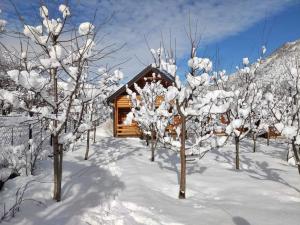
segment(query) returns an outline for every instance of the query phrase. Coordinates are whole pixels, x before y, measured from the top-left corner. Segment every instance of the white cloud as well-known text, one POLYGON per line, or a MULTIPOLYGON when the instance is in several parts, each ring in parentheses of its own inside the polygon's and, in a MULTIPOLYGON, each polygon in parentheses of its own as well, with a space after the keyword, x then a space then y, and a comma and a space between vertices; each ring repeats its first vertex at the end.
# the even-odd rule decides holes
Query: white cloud
MULTIPOLYGON (((197 1, 177 0, 152 1, 128 0, 113 1, 109 0, 102 0, 99 4, 99 15, 103 12, 116 12, 110 23, 104 26, 103 31, 108 32, 111 41, 118 43, 126 42, 126 46, 119 55, 123 58, 133 58, 130 62, 125 65, 127 74, 133 75, 144 67, 136 60, 135 55, 146 63, 150 63, 151 59, 145 43, 144 36, 145 35, 152 47, 158 48, 161 40, 161 31, 167 37, 171 29, 173 38, 176 38, 177 46, 177 57, 182 57, 188 49, 189 45, 184 28, 188 25, 188 17, 189 13, 193 21, 197 20, 200 34, 201 33, 203 45, 217 41, 245 30, 266 16, 277 12, 285 7, 291 1, 277 0, 267 0, 263 1, 259 0, 228 0, 224 1, 210 0, 197 1)), ((89 1, 89 5, 94 5, 97 1, 89 1)))
POLYGON ((177 46, 176 50, 178 59, 183 56, 189 48, 189 44, 186 36, 185 29, 188 23, 188 17, 189 13, 193 21, 198 20, 199 34, 200 32, 202 37, 202 46, 206 44, 215 42, 243 31, 266 16, 277 12, 287 6, 292 1, 286 0, 227 0, 225 1, 217 0, 134 0, 73 0, 71 6, 71 11, 74 12, 80 21, 85 21, 93 16, 93 11, 98 7, 98 14, 100 18, 96 20, 101 22, 101 18, 105 17, 114 12, 113 18, 101 28, 100 34, 109 33, 109 42, 119 44, 126 43, 126 45, 113 60, 120 61, 123 59, 132 58, 130 62, 122 66, 127 76, 133 76, 144 67, 134 58, 136 56, 147 64, 151 63, 151 55, 148 53, 144 38, 144 34, 150 43, 151 47, 158 48, 161 40, 161 32, 167 37, 170 29, 172 32, 172 37, 176 39, 177 46))

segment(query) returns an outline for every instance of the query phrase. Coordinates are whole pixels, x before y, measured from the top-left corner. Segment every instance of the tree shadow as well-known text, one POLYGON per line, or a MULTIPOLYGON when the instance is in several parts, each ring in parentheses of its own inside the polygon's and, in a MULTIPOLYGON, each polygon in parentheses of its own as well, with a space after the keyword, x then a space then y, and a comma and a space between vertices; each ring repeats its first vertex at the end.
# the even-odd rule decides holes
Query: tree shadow
MULTIPOLYGON (((218 148, 219 149, 212 149, 211 152, 213 154, 215 154, 215 156, 214 158, 216 162, 221 163, 226 163, 230 165, 232 165, 232 168, 235 164, 235 158, 233 157, 234 153, 233 152, 223 151, 218 148)), ((229 170, 233 170, 231 167, 229 170)), ((234 150, 235 149, 231 150, 234 151, 234 150)))
POLYGON ((156 150, 158 160, 156 160, 156 162, 161 170, 166 169, 175 172, 177 175, 177 180, 179 185, 180 179, 180 172, 177 164, 181 163, 179 158, 178 153, 177 153, 173 151, 168 151, 167 149, 163 148, 156 150))
POLYGON ((262 180, 267 180, 277 182, 286 186, 293 189, 299 193, 300 193, 300 189, 291 185, 285 180, 281 177, 280 177, 279 173, 276 172, 279 171, 284 171, 282 170, 269 167, 269 165, 267 162, 263 161, 264 162, 255 161, 255 165, 258 167, 259 171, 260 172, 250 169, 246 171, 251 174, 249 176, 255 179, 262 180))
POLYGON ((34 202, 24 202, 21 207, 20 216, 13 218, 11 222, 23 224, 29 221, 31 225, 50 224, 65 224, 72 223, 82 219, 82 215, 89 209, 95 208, 99 208, 99 215, 103 203, 116 198, 119 192, 125 188, 124 183, 120 180, 118 176, 113 175, 109 170, 93 165, 87 167, 85 164, 71 161, 64 161, 64 173, 68 173, 69 175, 63 177, 62 196, 62 201, 58 203, 55 202, 49 198, 49 187, 50 183, 47 184, 39 183, 29 188, 24 197, 27 198, 31 198, 45 203, 46 208, 38 206, 34 207, 34 202), (39 192, 42 191, 42 196, 39 192))
MULTIPOLYGON (((283 142, 278 141, 280 140, 273 141, 275 140, 270 140, 269 145, 269 147, 275 148, 278 150, 276 151, 267 151, 269 150, 265 147, 268 147, 266 141, 263 139, 265 138, 257 138, 257 141, 256 146, 257 146, 255 154, 256 153, 260 153, 260 152, 273 158, 280 159, 286 161, 286 157, 288 149, 288 147, 287 143, 283 142)), ((253 152, 253 141, 248 139, 243 139, 240 144, 243 148, 248 150, 249 152, 253 152)))
MULTIPOLYGON (((95 165, 100 166, 107 165, 111 163, 116 162, 125 158, 129 156, 135 155, 138 150, 140 150, 140 147, 133 147, 132 144, 128 143, 123 139, 108 137, 106 137, 95 143, 91 144, 90 148, 93 148, 94 150, 89 156, 87 161, 91 162, 95 165), (120 149, 124 149, 129 150, 125 152, 120 149)), ((74 157, 80 161, 84 161, 84 155, 80 156, 74 157)))
POLYGON ((237 217, 233 217, 232 219, 234 223, 234 224, 239 225, 251 225, 247 220, 241 217, 235 216, 237 217))
MULTIPOLYGON (((89 157, 88 164, 84 159, 84 155, 76 153, 80 148, 84 148, 85 143, 81 143, 77 145, 73 152, 68 154, 74 154, 71 160, 64 160, 63 165, 62 201, 57 203, 52 200, 50 194, 53 183, 48 181, 47 186, 41 187, 39 185, 46 185, 45 182, 38 183, 30 188, 26 194, 26 198, 34 199, 34 201, 28 201, 24 202, 20 209, 20 215, 12 219, 17 223, 24 223, 24 220, 33 225, 46 224, 66 224, 74 221, 74 217, 80 218, 87 210, 95 207, 100 209, 103 203, 116 198, 119 192, 125 189, 125 185, 110 167, 110 164, 132 155, 141 148, 123 139, 109 138, 103 138, 98 142, 90 146, 95 149, 89 157), (43 202, 46 207, 41 208, 40 205, 35 207, 35 201, 43 202), (124 148, 129 151, 120 151, 121 148, 124 148), (41 196, 39 192, 43 193, 41 196)), ((49 172, 47 179, 52 180, 52 166, 51 160, 46 161, 48 168, 43 168, 49 172)))
POLYGON ((197 165, 199 164, 195 164, 198 166, 190 166, 187 164, 187 175, 198 173, 200 174, 204 173, 207 169, 207 167, 203 166, 199 166, 197 165))
MULTIPOLYGON (((242 169, 243 170, 237 170, 233 168, 227 168, 227 170, 238 172, 245 172, 247 173, 249 177, 260 180, 267 180, 276 182, 293 189, 298 192, 300 192, 300 189, 291 185, 285 180, 282 178, 278 172, 283 172, 283 170, 270 167, 269 163, 265 161, 255 161, 252 159, 246 156, 247 154, 242 153, 240 156, 240 162, 242 169), (256 168, 254 169, 251 168, 256 168)), ((212 151, 215 155, 216 153, 215 160, 218 162, 226 163, 234 165, 235 161, 235 154, 231 152, 226 151, 222 151, 214 150, 212 151)))
MULTIPOLYGON (((89 157, 89 165, 87 165, 82 156, 78 155, 72 158, 76 160, 64 160, 63 166, 62 200, 59 204, 50 199, 49 191, 51 184, 44 188, 47 197, 41 197, 35 198, 34 193, 42 189, 38 187, 32 187, 30 191, 27 195, 30 198, 43 202, 47 205, 46 209, 38 207, 36 208, 34 213, 28 210, 33 208, 32 202, 26 202, 21 208, 21 214, 14 219, 15 223, 29 220, 33 225, 44 224, 66 224, 73 218, 81 215, 89 208, 99 207, 110 199, 115 199, 120 191, 124 189, 125 187, 124 183, 110 170, 109 164, 113 163, 135 153, 139 148, 131 145, 123 140, 109 138, 105 138, 99 142, 91 145, 95 150, 89 157), (128 152, 121 152, 119 148, 124 148, 128 149, 128 152), (69 174, 66 176, 63 174, 69 174)), ((85 145, 81 143, 77 147, 77 149, 81 148, 85 145)), ((50 179, 52 179, 52 175, 48 175, 50 179)), ((73 153, 76 154, 76 148, 73 153)))
MULTIPOLYGON (((176 152, 163 148, 157 150, 157 158, 156 162, 158 165, 160 169, 166 169, 175 172, 177 175, 177 179, 179 185, 180 179, 180 171, 179 169, 180 165, 180 161, 179 154, 176 152)), ((205 172, 207 168, 208 167, 203 166, 199 166, 198 162, 200 162, 196 159, 195 158, 195 162, 188 162, 187 160, 186 167, 186 174, 189 175, 196 173, 200 173, 201 174, 205 172)))

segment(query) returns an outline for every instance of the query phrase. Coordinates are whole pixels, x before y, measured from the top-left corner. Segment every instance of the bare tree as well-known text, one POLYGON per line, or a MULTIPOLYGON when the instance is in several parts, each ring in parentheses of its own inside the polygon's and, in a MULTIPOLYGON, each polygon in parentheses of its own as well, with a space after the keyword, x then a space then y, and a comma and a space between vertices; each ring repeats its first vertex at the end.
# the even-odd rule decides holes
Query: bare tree
MULTIPOLYGON (((49 121, 49 128, 52 137, 54 180, 54 189, 53 198, 57 201, 61 200, 62 167, 63 159, 63 151, 67 149, 78 137, 89 129, 89 126, 84 122, 84 118, 86 105, 93 101, 97 96, 101 95, 101 89, 96 88, 100 86, 98 82, 101 75, 95 71, 101 60, 102 60, 119 49, 113 45, 107 45, 101 47, 101 43, 97 43, 97 31, 92 23, 88 22, 81 23, 78 28, 70 24, 70 8, 64 4, 60 4, 59 9, 61 16, 51 20, 47 6, 43 5, 39 9, 41 20, 41 25, 35 26, 31 26, 24 23, 24 31, 17 36, 20 37, 21 48, 19 58, 21 62, 19 69, 15 70, 11 70, 7 72, 11 79, 18 85, 30 92, 34 93, 34 97, 40 99, 41 104, 35 104, 28 107, 21 97, 19 107, 20 108, 34 114, 42 120, 49 121), (96 89, 92 96, 85 98, 86 87, 92 84, 95 85, 96 89), (69 120, 75 121, 75 125, 66 133, 63 132, 69 120)), ((21 15, 17 10, 21 22, 23 22, 21 15)))

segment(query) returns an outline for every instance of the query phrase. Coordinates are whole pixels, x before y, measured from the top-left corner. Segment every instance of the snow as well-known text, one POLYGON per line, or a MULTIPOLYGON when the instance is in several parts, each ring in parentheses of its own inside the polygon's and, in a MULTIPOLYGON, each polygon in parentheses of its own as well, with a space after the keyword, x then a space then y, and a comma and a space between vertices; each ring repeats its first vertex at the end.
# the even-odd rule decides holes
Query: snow
POLYGON ((44 18, 48 17, 48 10, 46 6, 41 6, 40 9, 40 15, 43 19, 44 18))
POLYGON ((177 70, 177 66, 175 64, 166 62, 165 61, 161 61, 161 69, 162 69, 166 71, 173 76, 175 76, 177 70))
POLYGON ((64 158, 63 191, 62 202, 56 203, 51 200, 52 174, 52 160, 46 160, 39 163, 36 176, 20 177, 8 181, 0 193, 0 206, 6 201, 6 207, 13 203, 16 189, 27 182, 33 180, 24 196, 25 199, 34 199, 42 202, 42 205, 29 200, 24 202, 14 218, 6 224, 39 225, 61 224, 70 225, 76 224, 133 225, 143 224, 150 225, 184 225, 205 224, 228 225, 280 225, 284 224, 299 225, 300 194, 299 176, 295 167, 290 166, 284 160, 287 148, 280 140, 271 142, 269 147, 264 139, 258 140, 257 153, 252 153, 251 142, 247 139, 241 142, 241 171, 234 170, 234 146, 230 143, 224 147, 210 152, 201 160, 187 163, 187 200, 181 200, 177 199, 178 189, 179 157, 176 152, 171 152, 159 147, 157 152, 156 162, 149 162, 149 150, 141 140, 133 138, 113 138, 104 133, 112 125, 108 122, 97 129, 97 142, 91 146, 89 161, 83 160, 85 149, 85 143, 79 143, 73 152, 66 152, 64 158))
POLYGON ((78 131, 80 132, 84 132, 92 128, 91 127, 91 126, 85 123, 83 123, 79 126, 78 131))
POLYGON ((154 59, 154 63, 150 64, 155 68, 159 68, 161 71, 165 71, 169 74, 173 76, 175 76, 176 75, 177 67, 175 63, 175 61, 168 53, 164 53, 164 49, 161 47, 156 50, 154 49, 150 49, 150 51, 154 59), (167 57, 164 57, 165 56, 167 57))
POLYGON ((63 26, 60 20, 58 18, 57 20, 53 19, 50 19, 52 20, 46 18, 43 20, 43 24, 46 29, 48 33, 54 33, 52 34, 57 35, 62 31, 60 30, 64 27, 63 26))
POLYGON ((249 63, 249 60, 246 56, 244 59, 243 57, 243 63, 246 67, 249 63))
POLYGON ((113 120, 111 119, 109 119, 107 120, 101 124, 101 128, 98 128, 96 135, 103 138, 104 137, 112 137, 113 135, 113 120))
POLYGON ((117 80, 121 80, 125 77, 124 76, 123 72, 118 69, 114 71, 114 75, 117 80))
POLYGON ((17 105, 15 106, 19 105, 19 101, 18 100, 14 94, 14 92, 12 92, 2 89, 0 89, 0 100, 6 101, 7 102, 13 105, 17 105))
POLYGON ((52 45, 49 51, 49 54, 52 60, 53 59, 60 59, 62 56, 62 47, 58 45, 54 45, 53 47, 52 45))
POLYGON ((50 58, 46 59, 40 59, 40 62, 42 66, 46 69, 49 69, 51 67, 52 63, 52 59, 48 59, 50 58))
POLYGON ((189 72, 187 75, 187 80, 191 87, 194 88, 208 82, 209 81, 209 77, 207 73, 204 73, 200 76, 192 76, 189 72))
POLYGON ((283 128, 282 133, 284 136, 290 139, 293 139, 297 134, 297 127, 293 126, 287 126, 283 128))
POLYGON ((83 55, 84 58, 88 58, 90 55, 92 50, 95 45, 94 41, 91 39, 87 39, 85 43, 84 42, 84 46, 81 46, 83 47, 79 49, 79 53, 83 55))
POLYGON ((75 78, 77 73, 78 73, 78 67, 71 66, 67 69, 69 69, 69 72, 72 77, 75 78))
POLYGON ((65 6, 67 5, 61 4, 59 7, 59 11, 63 14, 63 18, 67 18, 65 17, 70 16, 70 12, 69 7, 65 6))
POLYGON ((84 22, 80 24, 78 30, 78 31, 80 35, 86 35, 90 33, 94 30, 94 25, 93 25, 89 22, 84 22))
POLYGON ((131 125, 133 121, 134 117, 134 113, 133 112, 129 112, 126 117, 125 121, 124 122, 125 125, 131 125))
POLYGON ((202 58, 194 57, 188 60, 188 66, 196 70, 196 69, 205 70, 207 72, 211 71, 212 69, 212 62, 207 58, 202 58))
POLYGON ((258 71, 257 72, 257 77, 259 78, 263 85, 266 85, 266 83, 276 83, 285 82, 288 76, 290 78, 289 71, 287 71, 287 67, 290 67, 295 65, 296 61, 299 57, 300 44, 300 40, 297 40, 297 41, 284 44, 284 45, 275 51, 269 56, 264 60, 262 62, 258 71))
POLYGON ((178 94, 178 89, 176 87, 172 86, 171 86, 167 88, 169 89, 168 90, 166 94, 165 95, 165 101, 168 102, 169 102, 175 99, 178 94))
MULTIPOLYGON (((6 181, 9 177, 11 174, 11 169, 7 168, 0 168, 0 183, 6 181)), ((2 159, 1 158, 1 154, 0 157, 0 163, 2 159)))
POLYGON ((25 36, 30 38, 34 40, 37 39, 38 36, 42 34, 42 26, 40 25, 35 27, 28 25, 24 25, 24 29, 23 32, 25 36))
POLYGON ((16 84, 23 86, 25 88, 30 90, 31 88, 34 89, 38 90, 42 89, 47 81, 46 79, 41 76, 34 70, 30 71, 30 73, 24 70, 25 71, 20 71, 20 74, 18 70, 13 70, 7 72, 10 77, 14 80, 16 84))
POLYGON ((264 96, 267 102, 273 102, 274 97, 272 93, 269 92, 264 95, 264 96))
POLYGON ((266 46, 263 45, 262 48, 262 54, 264 55, 265 54, 267 50, 266 46))

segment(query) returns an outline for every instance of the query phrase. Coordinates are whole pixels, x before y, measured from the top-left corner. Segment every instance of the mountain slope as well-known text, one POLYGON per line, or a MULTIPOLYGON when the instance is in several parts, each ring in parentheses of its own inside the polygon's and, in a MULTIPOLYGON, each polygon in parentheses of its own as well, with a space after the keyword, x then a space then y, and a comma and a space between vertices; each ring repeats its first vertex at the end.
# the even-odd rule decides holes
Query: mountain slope
POLYGON ((280 82, 288 78, 289 74, 289 68, 294 67, 295 67, 297 60, 299 63, 300 57, 300 39, 298 40, 293 42, 289 42, 285 44, 281 47, 276 50, 269 56, 265 59, 264 59, 257 72, 258 75, 261 80, 265 83, 265 82, 269 82, 273 83, 280 82))

